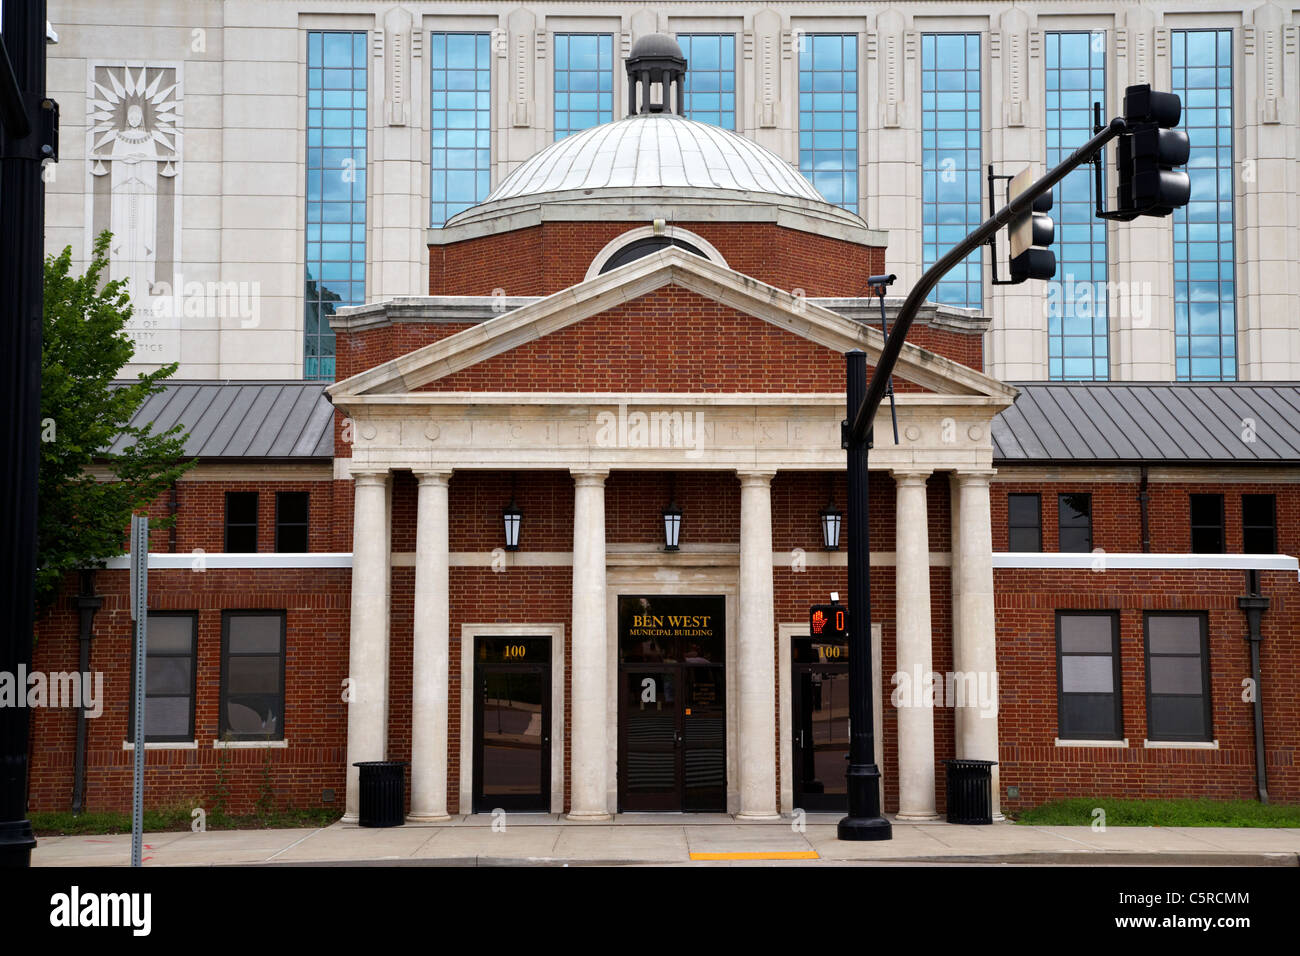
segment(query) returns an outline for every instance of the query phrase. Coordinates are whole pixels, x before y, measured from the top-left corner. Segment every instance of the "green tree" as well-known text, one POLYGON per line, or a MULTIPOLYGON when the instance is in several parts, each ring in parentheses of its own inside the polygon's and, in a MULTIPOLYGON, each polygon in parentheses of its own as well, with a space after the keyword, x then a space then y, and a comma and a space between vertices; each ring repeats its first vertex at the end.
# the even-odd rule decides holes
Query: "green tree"
MULTIPOLYGON (((163 381, 177 370, 175 362, 123 384, 117 377, 134 352, 132 340, 123 330, 133 311, 124 281, 101 282, 108 263, 109 232, 96 238, 91 262, 83 275, 71 275, 71 247, 45 261, 38 531, 37 614, 43 613, 54 600, 66 573, 124 553, 131 514, 145 509, 195 462, 183 460, 186 435, 180 425, 155 435, 150 424, 130 426, 131 418, 148 398, 164 389, 163 381), (87 471, 93 463, 108 468, 111 480, 98 480, 87 471), (119 436, 135 440, 119 453, 110 455, 108 449, 119 436)), ((151 527, 168 527, 166 519, 151 523, 151 527)))

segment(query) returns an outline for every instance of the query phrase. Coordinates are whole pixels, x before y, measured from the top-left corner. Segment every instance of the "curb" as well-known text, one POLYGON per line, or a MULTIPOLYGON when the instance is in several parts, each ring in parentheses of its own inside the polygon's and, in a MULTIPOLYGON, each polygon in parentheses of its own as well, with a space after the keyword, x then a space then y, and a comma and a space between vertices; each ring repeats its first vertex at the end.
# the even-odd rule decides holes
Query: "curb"
MULTIPOLYGON (((1281 867, 1300 868, 1300 854, 1289 852, 1192 852, 1066 851, 1033 853, 936 855, 886 858, 840 858, 824 857, 815 861, 716 861, 731 865, 817 864, 850 865, 936 865, 943 864, 996 866, 1001 865, 1075 866, 1204 867, 1281 867)), ((245 862, 213 865, 223 866, 322 867, 333 866, 382 867, 590 867, 706 865, 715 861, 672 860, 626 858, 588 859, 537 857, 461 856, 441 858, 422 858, 245 862)))

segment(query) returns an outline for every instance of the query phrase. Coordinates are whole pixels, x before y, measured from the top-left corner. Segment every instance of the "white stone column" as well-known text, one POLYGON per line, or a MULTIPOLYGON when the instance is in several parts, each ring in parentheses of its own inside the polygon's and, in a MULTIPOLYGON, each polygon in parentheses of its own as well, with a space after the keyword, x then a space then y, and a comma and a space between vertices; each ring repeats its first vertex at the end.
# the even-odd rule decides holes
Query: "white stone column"
POLYGON ((413 624, 413 662, 411 784, 411 810, 408 819, 413 822, 447 820, 448 687, 449 673, 449 523, 448 484, 451 472, 443 471, 417 472, 418 488, 413 624))
POLYGON ((607 680, 605 504, 605 471, 574 471, 574 534, 572 588, 571 665, 571 796, 570 819, 597 820, 610 819, 606 781, 607 735, 614 717, 606 712, 607 680))
MULTIPOLYGON (((954 616, 961 619, 961 648, 957 667, 966 697, 960 710, 964 712, 957 744, 957 757, 998 761, 998 729, 996 632, 993 585, 989 480, 995 471, 958 471, 959 515, 958 543, 959 551, 960 594, 954 616)), ((995 765, 992 769, 992 806, 995 819, 1000 819, 999 768, 995 765)))
POLYGON ((935 791, 934 716, 928 682, 932 669, 932 635, 930 594, 927 480, 931 472, 922 470, 895 470, 896 492, 896 670, 905 676, 907 694, 897 707, 899 795, 899 819, 921 820, 937 818, 935 791))
POLYGON ((747 819, 777 818, 774 655, 774 600, 772 550, 771 491, 772 472, 741 472, 738 651, 739 753, 738 763, 740 808, 738 816, 747 819))
POLYGON ((387 739, 389 610, 388 581, 390 572, 388 514, 389 483, 387 471, 354 472, 353 545, 349 658, 349 692, 345 814, 344 822, 356 823, 359 811, 359 771, 354 762, 386 759, 387 739))

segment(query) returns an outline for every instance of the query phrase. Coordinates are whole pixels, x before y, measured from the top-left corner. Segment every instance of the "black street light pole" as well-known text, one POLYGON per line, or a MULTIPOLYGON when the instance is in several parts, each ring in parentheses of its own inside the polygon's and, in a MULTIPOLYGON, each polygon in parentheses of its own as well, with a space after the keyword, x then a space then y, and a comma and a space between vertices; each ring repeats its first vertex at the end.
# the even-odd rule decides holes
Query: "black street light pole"
MULTIPOLYGON (((869 531, 867 441, 848 442, 847 494, 849 646, 850 736, 849 765, 846 776, 850 814, 838 823, 838 839, 859 841, 892 839, 892 826, 881 814, 880 773, 875 760, 875 739, 873 717, 875 688, 872 681, 872 666, 869 561, 861 558, 869 553, 868 540, 869 531)), ((866 354, 856 349, 846 353, 847 379, 847 413, 850 421, 866 397, 866 354)))
MULTIPOLYGON (((0 278, 0 403, 7 415, 0 451, 4 472, 0 496, 0 671, 16 676, 30 665, 33 633, 43 277, 43 207, 42 159, 55 157, 51 123, 55 110, 45 99, 46 0, 3 0, 3 40, 0 44, 0 278)), ((28 866, 35 839, 27 813, 29 709, 25 706, 0 707, 0 866, 28 866)), ((25 697, 27 688, 19 685, 17 695, 25 697)))
POLYGON ((878 768, 874 757, 873 696, 880 689, 873 687, 868 527, 868 451, 871 446, 871 428, 914 318, 928 295, 944 275, 1014 219, 1031 211, 1035 199, 1046 193, 1076 167, 1092 160, 1107 144, 1127 129, 1124 119, 1116 118, 1067 158, 979 226, 924 273, 908 295, 885 342, 870 383, 865 385, 866 355, 859 349, 846 353, 848 415, 843 427, 843 444, 847 452, 848 512, 848 554, 850 714, 851 729, 848 780, 849 814, 837 824, 840 840, 886 840, 892 837, 891 826, 881 815, 878 768))

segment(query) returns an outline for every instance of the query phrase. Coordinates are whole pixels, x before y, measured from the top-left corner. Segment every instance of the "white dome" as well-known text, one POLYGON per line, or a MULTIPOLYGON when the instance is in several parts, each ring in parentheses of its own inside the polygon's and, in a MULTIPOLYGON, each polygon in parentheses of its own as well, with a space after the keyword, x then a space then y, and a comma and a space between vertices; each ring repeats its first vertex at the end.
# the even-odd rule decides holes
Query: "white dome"
POLYGON ((485 200, 484 205, 529 196, 571 191, 654 188, 738 191, 793 198, 816 203, 827 202, 798 171, 767 149, 731 131, 669 113, 650 113, 596 126, 552 144, 513 170, 485 200))

